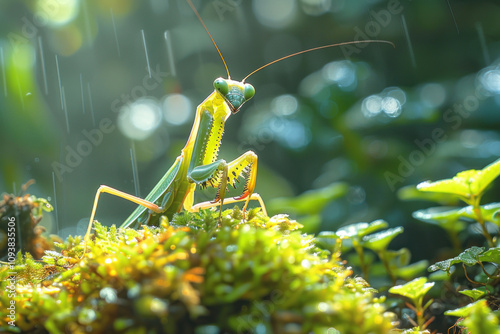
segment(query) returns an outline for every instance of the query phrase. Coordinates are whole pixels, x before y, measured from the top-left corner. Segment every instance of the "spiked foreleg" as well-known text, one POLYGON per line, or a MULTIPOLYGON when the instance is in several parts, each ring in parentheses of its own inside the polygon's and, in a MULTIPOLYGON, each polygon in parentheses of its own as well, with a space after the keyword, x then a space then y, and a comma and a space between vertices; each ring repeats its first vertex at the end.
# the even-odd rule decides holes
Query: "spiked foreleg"
POLYGON ((223 203, 227 189, 228 177, 228 165, 225 160, 219 160, 210 164, 199 166, 193 169, 188 175, 188 181, 198 184, 203 187, 209 185, 213 187, 217 187, 217 193, 215 198, 212 203, 220 203, 221 211, 223 203))
POLYGON ((233 198, 236 200, 240 200, 248 198, 243 210, 245 210, 247 205, 250 198, 249 197, 253 192, 255 188, 257 172, 257 155, 252 151, 247 151, 242 155, 238 158, 232 161, 229 165, 229 173, 228 182, 234 186, 240 176, 244 176, 245 182, 242 194, 239 196, 233 198))
MULTIPOLYGON (((230 204, 245 201, 247 204, 249 200, 257 200, 259 203, 261 207, 262 211, 265 216, 267 216, 267 211, 264 203, 261 196, 257 193, 253 193, 246 198, 240 199, 237 197, 226 198, 224 201, 224 204, 230 204)), ((202 202, 192 206, 188 211, 194 212, 198 212, 201 209, 206 209, 212 207, 217 206, 220 204, 209 201, 205 202, 202 202)), ((245 207, 246 209, 246 204, 245 207)))
POLYGON ((264 204, 260 195, 253 193, 256 184, 257 162, 257 156, 253 151, 248 151, 227 165, 227 173, 222 173, 219 178, 213 178, 201 183, 203 185, 207 185, 218 188, 217 196, 213 201, 200 203, 192 207, 190 211, 198 211, 199 209, 212 207, 220 201, 221 207, 223 203, 228 204, 238 202, 245 201, 243 211, 244 213, 250 200, 258 200, 265 214, 266 212, 264 204), (240 177, 244 178, 245 182, 242 195, 224 200, 221 191, 230 183, 234 188, 240 177), (225 181, 226 184, 223 186, 220 181, 225 181))

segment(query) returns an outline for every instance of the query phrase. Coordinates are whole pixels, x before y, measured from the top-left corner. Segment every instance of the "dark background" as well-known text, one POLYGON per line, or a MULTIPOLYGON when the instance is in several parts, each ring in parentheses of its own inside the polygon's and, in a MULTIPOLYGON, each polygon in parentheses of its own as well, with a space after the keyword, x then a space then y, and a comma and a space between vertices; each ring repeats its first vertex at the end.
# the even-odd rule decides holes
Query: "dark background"
MULTIPOLYGON (((500 3, 493 1, 448 1, 232 0, 214 0, 194 2, 225 58, 233 79, 238 80, 263 64, 290 53, 322 45, 370 38, 392 41, 396 48, 386 44, 354 45, 311 52, 268 67, 247 79, 256 88, 256 96, 227 121, 220 157, 230 161, 250 148, 259 155, 257 190, 267 200, 281 196, 291 196, 341 180, 351 185, 347 195, 325 207, 321 229, 334 230, 345 224, 384 218, 393 226, 405 226, 406 232, 395 242, 411 248, 416 259, 425 258, 435 245, 447 244, 444 231, 411 219, 411 211, 431 206, 422 202, 401 202, 395 192, 402 186, 451 177, 461 170, 482 168, 500 156, 500 69, 497 64, 500 51, 500 3)), ((51 0, 27 1, 9 0, 0 2, 0 148, 0 191, 20 193, 21 185, 33 177, 37 181, 28 192, 48 199, 57 209, 43 220, 55 234, 83 234, 98 185, 104 184, 145 197, 174 160, 187 140, 196 107, 212 92, 214 79, 227 73, 206 32, 185 1, 51 0), (181 125, 166 121, 165 111, 186 119, 181 125), (175 93, 178 101, 190 101, 165 108, 165 99, 175 93)), ((107 225, 121 223, 136 205, 104 194, 96 218, 107 225)), ((484 203, 498 199, 498 187, 487 194, 484 203)), ((199 192, 197 201, 209 200, 214 193, 199 192)))

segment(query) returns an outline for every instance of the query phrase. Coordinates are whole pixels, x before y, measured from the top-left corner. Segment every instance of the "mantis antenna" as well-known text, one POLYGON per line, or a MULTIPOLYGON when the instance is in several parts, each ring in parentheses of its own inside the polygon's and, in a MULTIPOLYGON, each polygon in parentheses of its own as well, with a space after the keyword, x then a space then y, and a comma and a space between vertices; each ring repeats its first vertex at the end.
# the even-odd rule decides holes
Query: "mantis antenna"
MULTIPOLYGON (((251 72, 246 76, 245 76, 241 82, 244 83, 246 79, 255 73, 271 65, 281 61, 295 56, 313 51, 327 48, 340 46, 347 45, 367 43, 382 43, 389 44, 395 47, 394 43, 384 40, 365 40, 361 41, 356 41, 344 42, 326 45, 321 46, 312 48, 294 53, 277 59, 270 62, 262 66, 251 72)), ((194 6, 191 0, 186 0, 194 12, 206 31, 219 54, 223 62, 225 68, 228 75, 228 80, 230 77, 229 70, 220 50, 205 24, 200 15, 194 6)))
POLYGON ((202 24, 205 30, 208 34, 210 38, 218 52, 221 58, 227 73, 228 77, 229 80, 230 78, 230 74, 226 63, 224 58, 223 58, 222 54, 213 38, 205 24, 200 15, 196 9, 191 1, 192 0, 187 0, 188 3, 196 15, 199 20, 202 24))
POLYGON ((255 73, 271 65, 281 61, 301 54, 306 53, 313 51, 327 48, 340 46, 353 44, 370 43, 384 43, 389 44, 395 47, 394 43, 389 41, 381 40, 366 40, 362 41, 356 41, 344 42, 326 45, 321 46, 312 48, 294 53, 280 58, 270 62, 258 68, 243 78, 242 82, 245 82, 246 79, 255 73))

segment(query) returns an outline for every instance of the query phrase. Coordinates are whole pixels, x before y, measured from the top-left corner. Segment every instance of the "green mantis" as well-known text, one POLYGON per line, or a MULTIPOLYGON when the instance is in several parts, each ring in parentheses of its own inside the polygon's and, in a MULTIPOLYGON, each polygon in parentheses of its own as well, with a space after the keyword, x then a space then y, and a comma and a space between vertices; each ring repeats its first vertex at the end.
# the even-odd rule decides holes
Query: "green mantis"
MULTIPOLYGON (((256 183, 257 161, 257 155, 251 151, 246 152, 236 159, 230 162, 217 158, 226 120, 233 114, 236 114, 246 102, 254 96, 255 90, 253 86, 244 82, 248 77, 261 69, 284 59, 303 53, 319 49, 335 46, 358 43, 354 42, 327 45, 302 51, 280 58, 253 71, 241 81, 231 80, 227 66, 217 45, 190 0, 187 0, 214 44, 225 66, 228 78, 219 78, 214 81, 214 91, 197 107, 196 114, 192 129, 186 144, 172 166, 164 175, 145 199, 134 196, 102 184, 96 194, 88 228, 85 238, 85 245, 90 237, 92 225, 101 193, 108 193, 132 201, 140 206, 125 220, 121 227, 131 227, 139 224, 158 225, 160 216, 166 215, 170 220, 174 214, 182 210, 195 211, 220 205, 219 220, 223 205, 244 201, 243 213, 250 200, 257 200, 262 208, 263 214, 267 215, 264 203, 260 195, 254 192, 256 183), (194 206, 194 193, 197 185, 203 188, 209 186, 217 189, 216 195, 213 201, 199 203, 194 206), (230 198, 226 198, 227 187, 236 183, 240 177, 245 179, 242 195, 230 198)), ((362 42, 379 42, 393 44, 386 41, 373 41, 362 42)))

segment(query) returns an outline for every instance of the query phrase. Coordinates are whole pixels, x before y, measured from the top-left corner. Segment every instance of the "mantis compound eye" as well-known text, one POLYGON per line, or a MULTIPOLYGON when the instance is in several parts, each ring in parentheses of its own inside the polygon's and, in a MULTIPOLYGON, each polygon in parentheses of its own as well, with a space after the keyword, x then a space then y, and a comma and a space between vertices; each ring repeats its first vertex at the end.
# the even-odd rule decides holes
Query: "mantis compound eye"
POLYGON ((214 88, 218 91, 223 95, 225 96, 228 94, 229 90, 228 83, 223 78, 219 78, 214 81, 214 88))
POLYGON ((254 87, 250 84, 246 83, 244 87, 244 97, 245 101, 249 100, 250 99, 254 96, 255 92, 255 91, 254 87))

